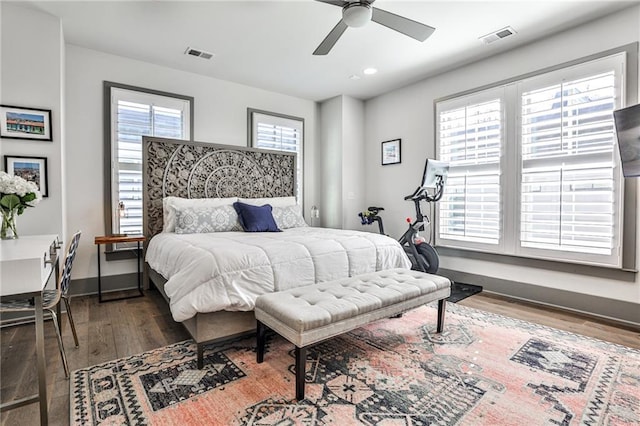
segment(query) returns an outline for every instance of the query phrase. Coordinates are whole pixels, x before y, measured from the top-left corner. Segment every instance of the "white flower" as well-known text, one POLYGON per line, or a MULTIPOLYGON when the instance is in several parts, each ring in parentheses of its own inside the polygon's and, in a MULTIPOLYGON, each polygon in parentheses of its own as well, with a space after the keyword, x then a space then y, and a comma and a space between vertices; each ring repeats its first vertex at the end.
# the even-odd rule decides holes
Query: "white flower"
MULTIPOLYGON (((0 200, 6 196, 14 194, 20 198, 20 204, 26 207, 32 207, 38 204, 42 198, 42 196, 36 184, 33 182, 28 181, 19 176, 11 175, 5 172, 0 171, 0 200), (25 196, 29 201, 25 200, 25 196)), ((6 209, 5 205, 1 206, 6 209)))

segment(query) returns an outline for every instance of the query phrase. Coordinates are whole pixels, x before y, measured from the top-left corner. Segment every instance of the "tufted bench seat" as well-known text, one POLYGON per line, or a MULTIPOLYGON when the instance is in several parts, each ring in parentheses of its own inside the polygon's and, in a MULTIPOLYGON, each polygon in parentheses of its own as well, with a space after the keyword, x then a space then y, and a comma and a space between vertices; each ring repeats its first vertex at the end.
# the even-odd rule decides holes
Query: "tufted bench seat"
POLYGON ((396 315, 430 302, 438 300, 437 332, 441 332, 444 322, 445 300, 450 294, 451 281, 444 277, 406 269, 395 269, 370 273, 259 296, 255 305, 255 316, 257 320, 257 363, 264 362, 265 331, 269 327, 295 345, 296 369, 296 399, 304 399, 306 347, 324 340, 344 333, 377 320, 396 315))

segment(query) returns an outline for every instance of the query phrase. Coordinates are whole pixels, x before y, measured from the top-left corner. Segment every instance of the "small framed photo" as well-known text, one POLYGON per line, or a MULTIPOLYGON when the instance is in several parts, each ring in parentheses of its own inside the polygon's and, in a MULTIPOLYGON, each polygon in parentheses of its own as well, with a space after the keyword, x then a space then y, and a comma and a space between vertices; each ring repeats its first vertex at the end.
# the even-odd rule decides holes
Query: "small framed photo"
POLYGON ((51 120, 51 110, 27 108, 14 106, 0 105, 0 137, 18 139, 48 141, 52 141, 51 120))
POLYGON ((37 186, 43 197, 48 197, 47 157, 12 156, 6 155, 4 157, 4 164, 6 173, 13 175, 19 176, 28 181, 36 183, 37 186))
POLYGON ((401 139, 396 139, 382 142, 381 149, 381 164, 384 165, 394 164, 401 163, 401 139))

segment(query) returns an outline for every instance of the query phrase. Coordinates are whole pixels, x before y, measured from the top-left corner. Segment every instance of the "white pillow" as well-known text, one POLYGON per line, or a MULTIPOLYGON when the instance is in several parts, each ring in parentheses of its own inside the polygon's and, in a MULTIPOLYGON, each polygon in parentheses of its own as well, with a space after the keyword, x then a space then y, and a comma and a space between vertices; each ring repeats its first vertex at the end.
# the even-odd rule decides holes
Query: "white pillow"
POLYGON ((205 209, 211 207, 217 207, 227 205, 231 205, 239 199, 237 197, 223 198, 197 198, 191 199, 170 196, 163 198, 163 232, 175 232, 176 222, 177 221, 176 214, 177 210, 191 209, 195 208, 200 209, 205 209))
POLYGON ((232 205, 224 205, 224 206, 201 208, 188 208, 176 210, 176 222, 175 233, 180 234, 206 233, 219 232, 238 232, 243 230, 238 219, 237 213, 232 205))
POLYGON ((291 196, 289 197, 281 197, 259 198, 240 198, 237 200, 243 203, 252 205, 257 206, 261 206, 269 203, 273 207, 283 207, 292 206, 297 204, 295 196, 291 196))
POLYGON ((301 206, 297 205, 292 206, 278 207, 273 207, 272 212, 273 217, 279 229, 286 229, 300 227, 306 227, 308 226, 304 219, 302 215, 302 210, 301 206))

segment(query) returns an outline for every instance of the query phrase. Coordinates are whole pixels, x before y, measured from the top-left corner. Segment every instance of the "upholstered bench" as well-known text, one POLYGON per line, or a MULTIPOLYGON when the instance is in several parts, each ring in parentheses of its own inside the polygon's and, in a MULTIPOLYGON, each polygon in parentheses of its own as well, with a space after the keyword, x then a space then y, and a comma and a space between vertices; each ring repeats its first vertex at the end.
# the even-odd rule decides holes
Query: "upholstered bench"
POLYGON ((437 332, 442 332, 445 312, 445 300, 450 294, 451 281, 445 277, 404 269, 395 269, 370 273, 259 296, 255 305, 255 316, 257 320, 257 363, 264 362, 265 331, 270 328, 295 345, 296 385, 296 398, 300 400, 304 399, 306 348, 311 345, 347 332, 376 320, 393 316, 438 299, 437 332))

